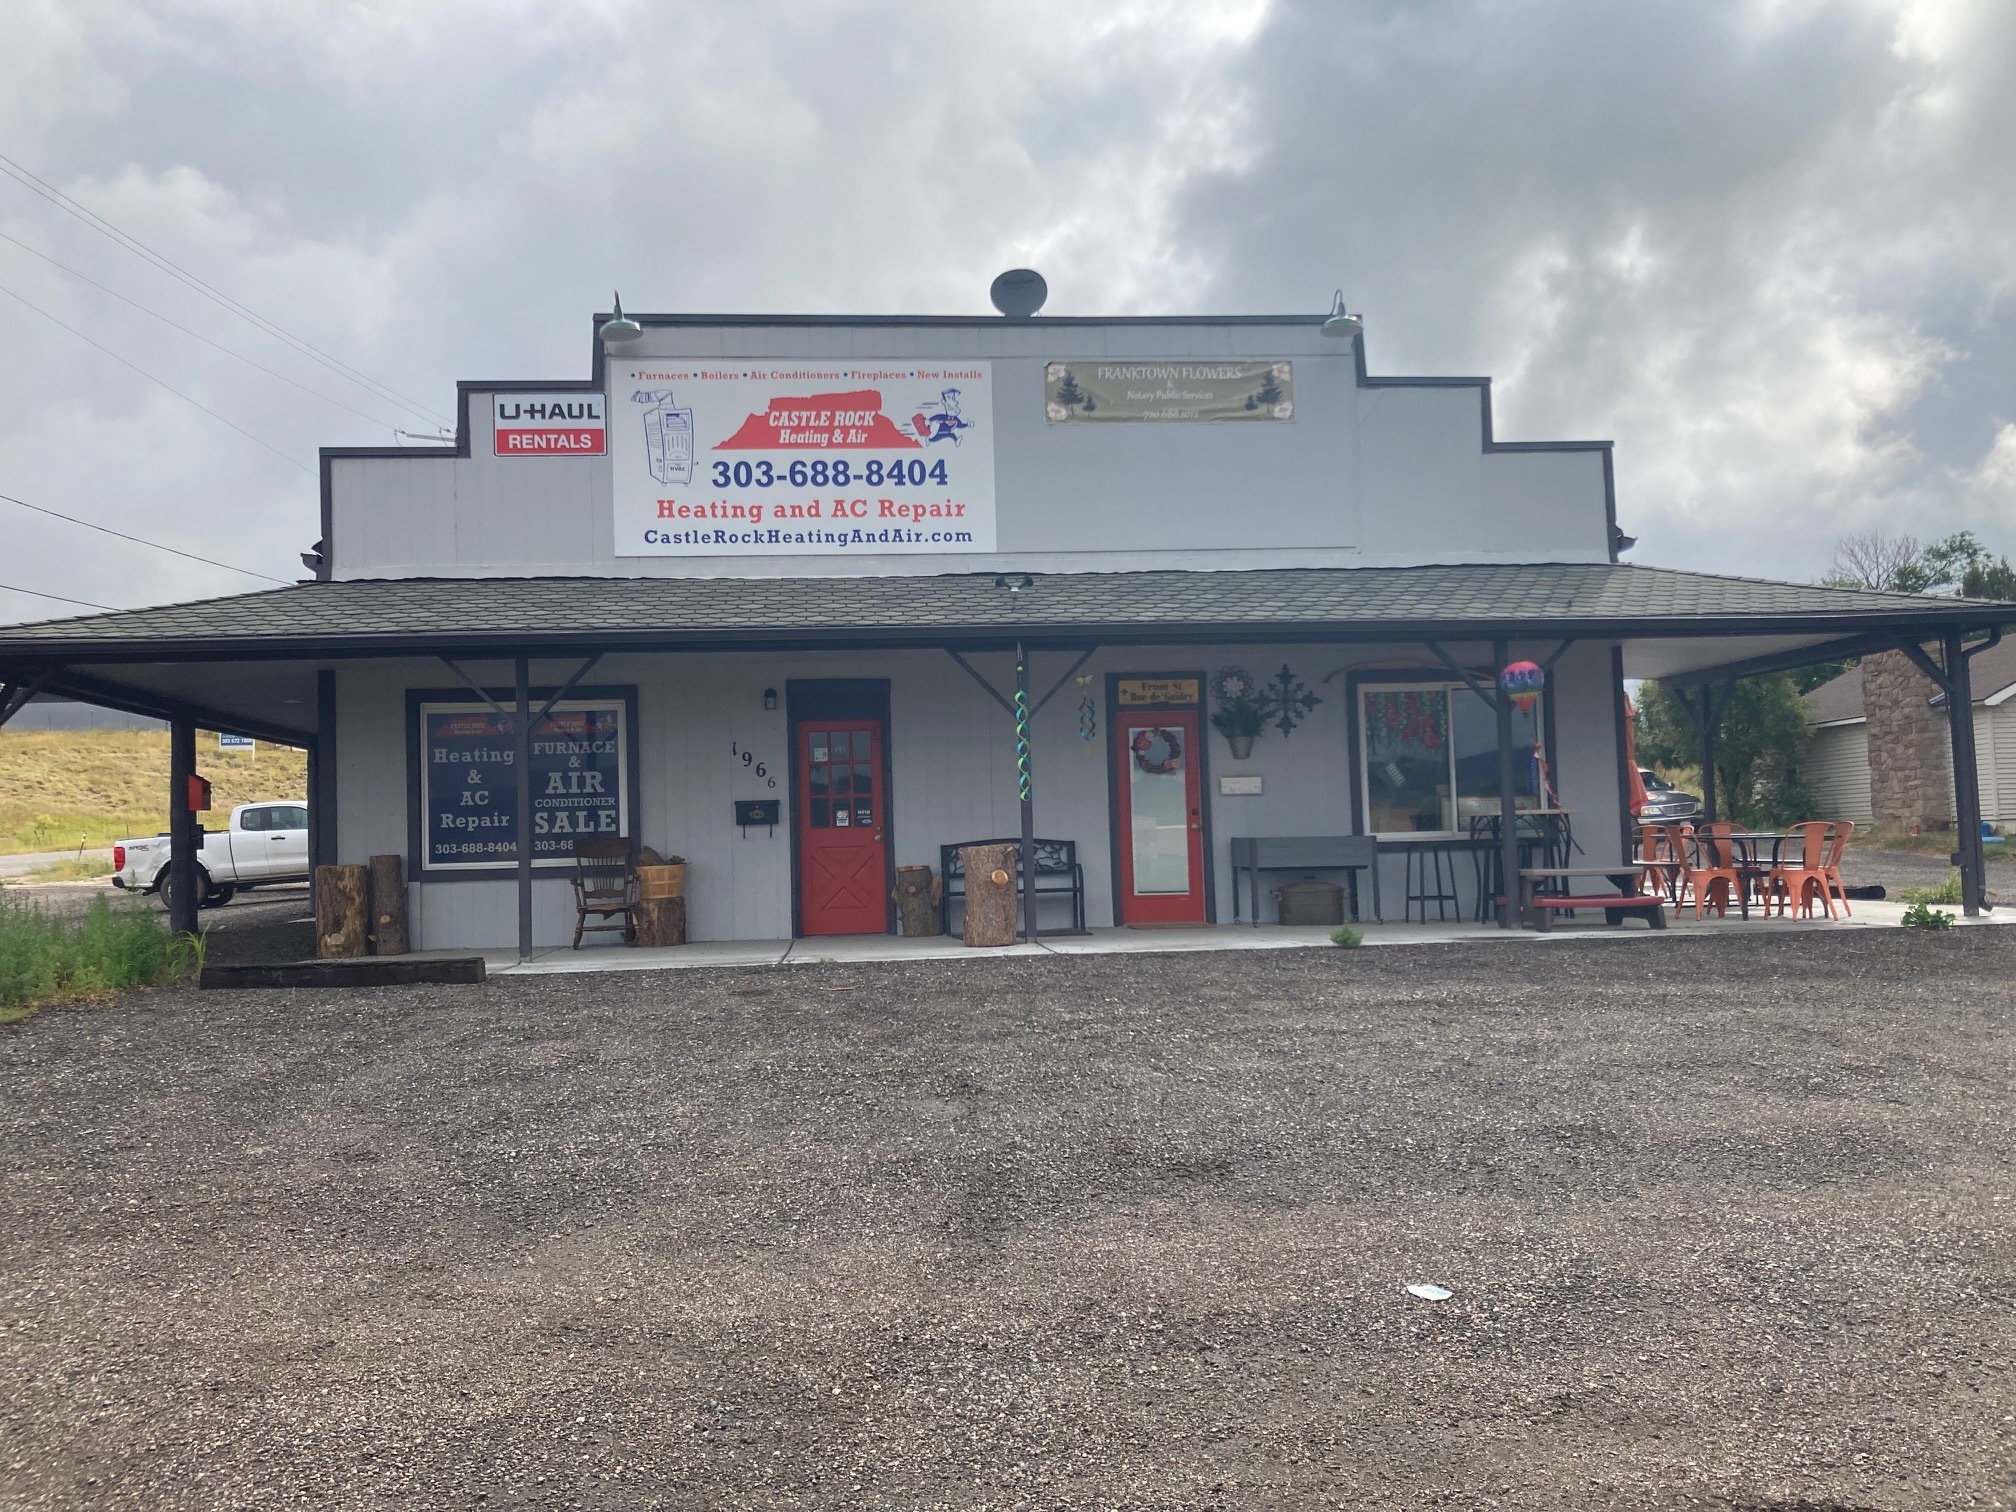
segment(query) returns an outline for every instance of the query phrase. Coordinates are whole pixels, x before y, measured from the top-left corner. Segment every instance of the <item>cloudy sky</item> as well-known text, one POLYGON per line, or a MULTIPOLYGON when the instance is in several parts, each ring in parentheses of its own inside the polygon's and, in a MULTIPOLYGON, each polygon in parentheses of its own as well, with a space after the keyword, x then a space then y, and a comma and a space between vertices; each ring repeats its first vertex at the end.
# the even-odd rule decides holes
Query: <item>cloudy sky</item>
MULTIPOLYGON (((1320 312, 1336 285, 1365 313, 1374 372, 1493 374, 1501 438, 1615 438, 1621 515, 1641 562, 1810 579, 1849 530, 1973 531, 2016 555, 2016 3, 2002 0, 983 0, 567 0, 12 0, 0 9, 0 155, 52 189, 0 176, 0 492, 284 579, 316 533, 315 447, 383 443, 451 414, 455 378, 584 376, 592 313, 617 285, 633 309, 984 313, 991 274, 1026 262, 1048 275, 1052 314, 1320 312), (365 388, 232 314, 67 211, 66 195, 203 282, 374 381, 365 388)), ((257 588, 262 580, 128 545, 0 502, 0 582, 115 607, 257 588)), ((5 591, 0 619, 41 618, 66 606, 5 591)))

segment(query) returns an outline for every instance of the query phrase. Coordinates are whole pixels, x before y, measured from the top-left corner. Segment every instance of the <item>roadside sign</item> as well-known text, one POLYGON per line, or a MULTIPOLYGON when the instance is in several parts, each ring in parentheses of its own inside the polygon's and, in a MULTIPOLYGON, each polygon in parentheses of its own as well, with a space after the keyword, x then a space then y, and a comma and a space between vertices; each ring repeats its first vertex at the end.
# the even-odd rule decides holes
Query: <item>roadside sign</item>
POLYGON ((218 736, 218 750, 241 750, 252 751, 256 750, 256 741, 250 737, 220 732, 218 736))

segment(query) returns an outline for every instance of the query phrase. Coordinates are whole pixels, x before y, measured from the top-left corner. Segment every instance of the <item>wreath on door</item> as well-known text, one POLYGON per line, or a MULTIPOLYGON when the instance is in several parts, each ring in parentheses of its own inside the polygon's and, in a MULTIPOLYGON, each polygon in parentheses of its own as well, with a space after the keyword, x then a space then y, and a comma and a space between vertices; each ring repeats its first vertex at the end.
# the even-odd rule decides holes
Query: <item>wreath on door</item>
POLYGON ((1177 772, 1181 766, 1181 740, 1177 732, 1167 728, 1137 729, 1130 743, 1134 762, 1142 772, 1152 775, 1168 775, 1177 772))

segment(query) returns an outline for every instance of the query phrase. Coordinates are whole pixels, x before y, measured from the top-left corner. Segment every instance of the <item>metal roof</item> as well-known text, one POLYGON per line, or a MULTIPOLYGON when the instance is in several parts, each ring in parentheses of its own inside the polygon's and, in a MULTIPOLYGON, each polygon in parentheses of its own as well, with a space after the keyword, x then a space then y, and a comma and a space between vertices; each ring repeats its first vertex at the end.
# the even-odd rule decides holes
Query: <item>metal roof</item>
POLYGON ((1163 640, 1245 633, 1260 638, 1472 637, 1484 634, 1654 636, 1940 632, 2016 621, 2016 605, 1764 581, 1620 564, 1457 564, 1391 568, 1038 574, 1026 589, 1011 593, 994 572, 920 576, 757 578, 628 577, 418 578, 316 582, 240 596, 0 627, 0 662, 386 655, 451 649, 672 648, 702 646, 1080 643, 1094 639, 1163 640))

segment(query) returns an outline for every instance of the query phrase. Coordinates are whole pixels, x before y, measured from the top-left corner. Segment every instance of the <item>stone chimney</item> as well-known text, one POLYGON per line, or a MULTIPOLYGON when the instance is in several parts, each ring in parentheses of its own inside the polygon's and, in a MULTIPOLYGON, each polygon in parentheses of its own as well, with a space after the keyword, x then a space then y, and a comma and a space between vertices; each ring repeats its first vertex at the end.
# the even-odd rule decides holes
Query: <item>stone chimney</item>
MULTIPOLYGON (((1938 689, 1900 651, 1863 657, 1861 665, 1869 759, 1871 802, 1877 828, 1884 831, 1950 830, 1955 820, 1950 768, 1950 740, 1945 711, 1930 704, 1938 689)), ((1936 645, 1924 649, 1937 661, 1942 660, 1936 645)))

